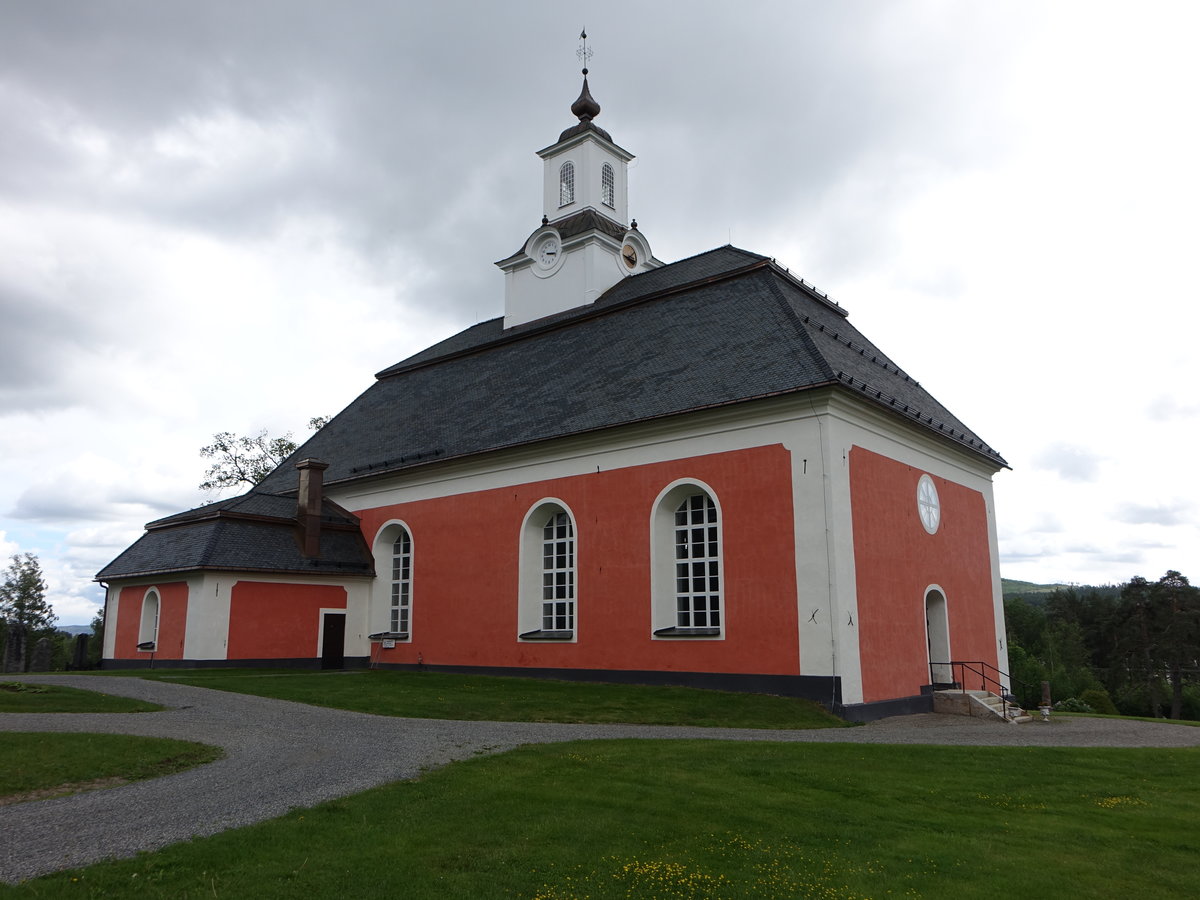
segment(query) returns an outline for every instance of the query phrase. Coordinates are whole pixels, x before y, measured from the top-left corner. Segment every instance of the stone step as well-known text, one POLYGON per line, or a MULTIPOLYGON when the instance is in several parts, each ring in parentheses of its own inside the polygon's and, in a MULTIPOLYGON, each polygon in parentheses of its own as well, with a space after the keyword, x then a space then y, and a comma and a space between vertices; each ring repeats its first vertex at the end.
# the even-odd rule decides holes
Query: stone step
POLYGON ((1009 724, 1023 724, 1034 719, 1016 704, 1007 704, 996 694, 981 690, 946 690, 935 692, 934 711, 951 714, 983 716, 989 718, 994 718, 1009 724))

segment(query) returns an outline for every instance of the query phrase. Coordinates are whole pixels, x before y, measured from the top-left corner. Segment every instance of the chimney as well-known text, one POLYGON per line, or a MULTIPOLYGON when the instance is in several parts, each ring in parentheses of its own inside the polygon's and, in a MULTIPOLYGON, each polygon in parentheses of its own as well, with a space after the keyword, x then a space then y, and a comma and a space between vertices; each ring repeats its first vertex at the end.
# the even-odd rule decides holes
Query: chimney
POLYGON ((314 458, 307 458, 295 464, 299 472, 299 488, 297 518, 301 528, 303 556, 316 559, 320 554, 320 527, 323 486, 323 471, 328 468, 329 464, 314 458))

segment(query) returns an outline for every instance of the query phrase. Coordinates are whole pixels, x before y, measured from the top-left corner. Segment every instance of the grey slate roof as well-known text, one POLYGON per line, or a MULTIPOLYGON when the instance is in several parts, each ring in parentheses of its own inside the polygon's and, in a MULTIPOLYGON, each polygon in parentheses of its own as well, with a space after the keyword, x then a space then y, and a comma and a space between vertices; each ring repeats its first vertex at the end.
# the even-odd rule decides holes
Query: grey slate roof
MULTIPOLYGON (((314 457, 329 461, 326 483, 367 477, 437 460, 458 457, 769 396, 829 386, 852 392, 982 457, 999 468, 1007 463, 851 325, 844 310, 767 258, 728 246, 622 280, 594 303, 508 329, 500 318, 480 323, 377 374, 377 382, 303 445, 292 459, 314 457)), ((263 482, 263 489, 280 492, 291 488, 291 465, 286 462, 263 482)))
MULTIPOLYGON (((618 240, 624 237, 627 229, 612 219, 591 208, 587 208, 555 222, 546 222, 557 230, 561 238, 565 240, 589 231, 598 231, 618 240)), ((524 255, 527 239, 514 253, 502 260, 498 261, 497 266, 524 255)))
POLYGON ((245 494, 149 523, 145 534, 96 575, 97 580, 212 569, 285 573, 373 575, 373 559, 358 526, 358 519, 327 499, 323 505, 320 557, 307 559, 301 552, 300 533, 296 516, 297 497, 269 494, 256 489, 245 494))
POLYGON ((296 461, 310 456, 329 462, 325 484, 355 480, 424 464, 719 406, 825 387, 850 393, 1001 468, 1005 461, 849 323, 846 311, 766 257, 727 246, 621 280, 594 303, 505 330, 502 317, 479 323, 377 374, 375 383, 312 437, 250 493, 149 523, 147 533, 99 574, 98 579, 208 568, 282 572, 371 574, 374 564, 352 514, 326 502, 320 561, 301 556, 295 516, 296 461))

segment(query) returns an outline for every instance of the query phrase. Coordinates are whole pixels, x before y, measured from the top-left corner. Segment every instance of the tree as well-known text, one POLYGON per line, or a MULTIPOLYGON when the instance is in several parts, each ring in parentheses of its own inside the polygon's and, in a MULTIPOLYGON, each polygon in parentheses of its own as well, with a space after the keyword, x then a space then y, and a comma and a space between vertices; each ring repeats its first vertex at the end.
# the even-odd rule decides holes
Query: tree
POLYGON ((1156 717, 1161 715, 1162 698, 1161 687, 1165 679, 1171 686, 1170 716, 1177 719, 1182 715, 1185 676, 1195 671, 1196 661, 1200 656, 1200 589, 1189 584, 1188 579, 1172 569, 1156 582, 1151 583, 1140 577, 1132 579, 1124 588, 1121 601, 1122 633, 1120 648, 1126 655, 1126 665, 1131 681, 1135 676, 1143 680, 1150 713, 1156 717))
POLYGON ((100 606, 91 622, 92 633, 88 647, 88 658, 89 666, 98 667, 103 657, 104 630, 105 624, 105 606, 100 606))
POLYGON ((1152 588, 1159 627, 1159 649, 1162 665, 1166 669, 1172 688, 1170 719, 1181 719, 1185 670, 1194 668, 1200 653, 1200 588, 1191 586, 1187 578, 1176 571, 1170 569, 1152 588))
MULTIPOLYGON (((213 444, 200 448, 201 457, 216 460, 205 473, 205 477, 198 487, 205 491, 217 491, 243 484, 251 487, 259 483, 298 448, 292 433, 288 432, 281 437, 270 437, 264 428, 254 436, 238 436, 229 431, 215 434, 213 444)), ((329 421, 329 417, 313 417, 308 424, 312 430, 317 431, 329 421)))
POLYGON ((265 429, 252 436, 238 436, 229 431, 214 434, 214 443, 200 449, 200 456, 216 460, 205 473, 205 478, 199 486, 201 490, 215 491, 233 487, 243 483, 249 486, 258 484, 285 459, 298 448, 290 432, 281 437, 270 438, 265 429))
POLYGON ((37 556, 31 553, 13 555, 9 566, 4 574, 4 580, 0 587, 0 617, 10 623, 17 623, 24 626, 26 635, 30 638, 52 631, 57 618, 50 603, 45 599, 46 586, 37 556))

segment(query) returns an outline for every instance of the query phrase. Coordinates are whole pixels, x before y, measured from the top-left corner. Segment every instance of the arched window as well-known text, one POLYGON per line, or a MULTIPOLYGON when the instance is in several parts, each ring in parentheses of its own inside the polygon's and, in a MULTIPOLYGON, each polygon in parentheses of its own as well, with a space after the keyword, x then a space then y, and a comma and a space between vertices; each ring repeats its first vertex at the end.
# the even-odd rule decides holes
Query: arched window
POLYGON ((550 514, 543 527, 542 552, 542 629, 546 631, 574 631, 575 564, 574 541, 574 530, 569 516, 564 511, 550 514))
POLYGON ((719 638, 724 636, 721 518, 719 508, 711 491, 693 482, 681 482, 664 491, 657 502, 652 521, 652 554, 654 570, 652 592, 654 635, 661 638, 719 638))
POLYGON ((573 640, 576 632, 576 539, 573 519, 566 507, 556 501, 544 501, 535 507, 527 517, 522 532, 518 636, 523 640, 573 640))
POLYGON ((411 578, 412 544, 410 534, 402 526, 393 544, 392 553, 389 632, 407 634, 409 630, 411 594, 411 578))
POLYGON ((952 661, 950 645, 947 603, 945 595, 939 586, 931 585, 925 591, 925 610, 927 641, 930 669, 931 684, 947 684, 953 681, 952 661))
POLYGON ((403 522, 394 520, 383 526, 377 534, 373 546, 373 553, 377 578, 372 594, 369 618, 372 639, 411 641, 412 621, 414 544, 409 527, 403 522))
POLYGON ((160 598, 159 594, 155 588, 149 588, 143 598, 139 627, 138 642, 138 649, 144 651, 152 651, 156 650, 158 624, 159 620, 160 598))
POLYGON ((601 171, 602 179, 602 202, 607 206, 611 208, 615 207, 615 180, 613 167, 608 163, 604 163, 601 171))
POLYGON ((565 161, 560 168, 560 197, 559 206, 562 207, 573 203, 575 199, 575 171, 573 162, 565 161))
POLYGON ((720 557, 719 528, 715 504, 707 494, 701 493, 686 498, 675 510, 675 557, 677 626, 681 628, 704 627, 720 627, 720 557))

